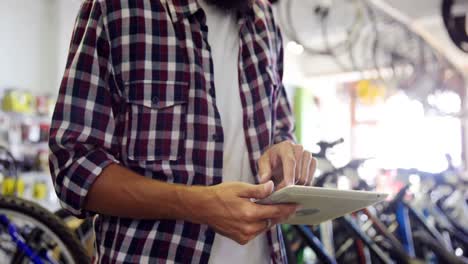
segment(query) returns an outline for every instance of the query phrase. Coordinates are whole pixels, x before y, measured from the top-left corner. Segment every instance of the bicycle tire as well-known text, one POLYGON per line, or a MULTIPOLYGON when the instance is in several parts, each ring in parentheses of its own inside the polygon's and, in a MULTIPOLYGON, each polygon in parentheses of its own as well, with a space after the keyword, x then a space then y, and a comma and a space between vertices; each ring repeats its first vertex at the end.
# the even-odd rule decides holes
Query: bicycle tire
POLYGON ((89 257, 92 257, 94 253, 94 243, 95 239, 93 222, 93 218, 78 219, 68 211, 62 208, 62 209, 57 210, 54 214, 60 218, 64 222, 67 227, 69 227, 76 236, 81 243, 87 253, 89 257), (68 223, 73 223, 77 220, 81 220, 78 226, 71 225, 68 223))
POLYGON ((0 196, 0 209, 5 209, 19 213, 34 219, 41 223, 57 236, 66 247, 75 264, 90 263, 90 260, 87 256, 84 249, 76 237, 63 223, 58 217, 41 206, 33 202, 16 197, 8 196, 0 196))
MULTIPOLYGON (((90 233, 89 232, 93 233, 94 232, 93 227, 93 219, 91 218, 85 218, 78 228, 75 231, 76 235, 77 235, 79 240, 83 239, 82 238, 81 235, 86 234, 90 233)), ((71 213, 64 209, 58 209, 54 214, 59 217, 62 221, 66 222, 71 218, 76 218, 71 213)))
POLYGON ((442 263, 459 264, 466 264, 462 259, 456 256, 443 247, 440 242, 435 239, 430 235, 423 231, 419 230, 415 232, 414 232, 413 236, 415 240, 415 241, 428 247, 434 253, 439 257, 439 261, 442 263))

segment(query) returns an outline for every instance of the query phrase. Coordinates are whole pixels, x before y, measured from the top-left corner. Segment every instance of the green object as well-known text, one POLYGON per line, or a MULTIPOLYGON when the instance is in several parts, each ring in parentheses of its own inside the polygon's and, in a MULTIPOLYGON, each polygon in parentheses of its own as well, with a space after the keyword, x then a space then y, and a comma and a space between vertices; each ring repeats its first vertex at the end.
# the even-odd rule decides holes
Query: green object
POLYGON ((312 94, 311 89, 301 88, 303 87, 298 87, 295 89, 294 100, 294 114, 296 122, 295 126, 296 126, 295 132, 298 143, 302 143, 303 135, 303 125, 306 119, 307 113, 311 113, 310 112, 312 105, 311 103, 313 99, 313 95, 312 94))
POLYGON ((304 262, 304 250, 303 248, 298 252, 297 257, 297 264, 303 264, 304 262))

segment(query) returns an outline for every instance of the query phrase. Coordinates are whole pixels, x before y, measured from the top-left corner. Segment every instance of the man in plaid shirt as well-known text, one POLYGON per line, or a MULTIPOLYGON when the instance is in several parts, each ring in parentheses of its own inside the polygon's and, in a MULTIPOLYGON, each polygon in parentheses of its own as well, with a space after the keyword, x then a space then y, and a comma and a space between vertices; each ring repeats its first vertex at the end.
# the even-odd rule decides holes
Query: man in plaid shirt
MULTIPOLYGON (((283 50, 279 29, 274 21, 271 6, 264 0, 85 0, 78 15, 72 39, 65 73, 60 89, 50 132, 50 166, 57 194, 66 209, 78 216, 85 217, 95 215, 96 250, 95 263, 209 263, 213 249, 227 244, 214 239, 223 237, 246 247, 263 235, 267 250, 263 256, 265 264, 286 262, 281 233, 277 223, 291 216, 297 209, 295 205, 258 205, 251 200, 265 198, 276 188, 294 184, 310 184, 315 168, 315 161, 310 153, 293 143, 293 118, 282 82, 283 50), (221 10, 217 19, 231 17, 236 32, 229 43, 238 45, 230 54, 239 60, 230 60, 237 70, 224 73, 236 80, 235 85, 239 111, 231 113, 239 119, 239 129, 235 131, 224 130, 221 121, 224 105, 217 105, 217 100, 229 103, 230 99, 215 86, 215 78, 224 66, 212 62, 223 61, 222 52, 216 52, 213 38, 207 25, 207 14, 199 1, 221 10), (228 137, 241 136, 240 145, 245 149, 249 180, 226 182, 226 174, 244 173, 222 170, 230 150, 225 144, 228 137)), ((231 260, 237 261, 233 253, 231 260)))

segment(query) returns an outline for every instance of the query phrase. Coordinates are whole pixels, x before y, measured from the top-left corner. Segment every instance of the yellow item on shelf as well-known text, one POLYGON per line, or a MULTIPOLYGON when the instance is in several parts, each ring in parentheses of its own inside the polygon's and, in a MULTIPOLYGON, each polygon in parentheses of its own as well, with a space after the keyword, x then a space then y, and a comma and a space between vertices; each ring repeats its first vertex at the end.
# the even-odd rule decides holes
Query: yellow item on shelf
POLYGON ((38 200, 42 200, 46 198, 47 196, 47 185, 44 183, 35 183, 33 186, 33 198, 38 200))
POLYGON ((361 102, 368 105, 376 103, 378 99, 384 98, 385 94, 385 88, 381 85, 379 85, 374 82, 367 80, 362 80, 356 83, 356 93, 361 102))
MULTIPOLYGON (((5 195, 14 195, 15 191, 15 179, 13 178, 5 178, 5 179, 2 184, 2 194, 5 195)), ((18 179, 16 188, 17 190, 17 194, 19 197, 23 196, 25 188, 24 180, 18 179)))
POLYGON ((2 106, 3 110, 9 112, 28 113, 32 113, 34 109, 34 97, 31 93, 19 91, 10 90, 5 93, 3 99, 2 106))

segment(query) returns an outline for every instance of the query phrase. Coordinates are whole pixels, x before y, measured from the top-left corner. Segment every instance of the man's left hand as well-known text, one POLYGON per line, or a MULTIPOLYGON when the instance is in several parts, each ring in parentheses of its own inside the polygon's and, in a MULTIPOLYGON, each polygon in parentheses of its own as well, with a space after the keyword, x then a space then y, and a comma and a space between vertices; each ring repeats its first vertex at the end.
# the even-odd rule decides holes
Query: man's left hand
POLYGON ((275 184, 275 189, 277 190, 289 185, 293 185, 297 184, 302 185, 311 185, 315 171, 317 162, 310 152, 304 150, 303 146, 289 141, 285 141, 278 144, 271 146, 261 157, 258 162, 260 179, 261 183, 264 183, 272 179, 275 184))

